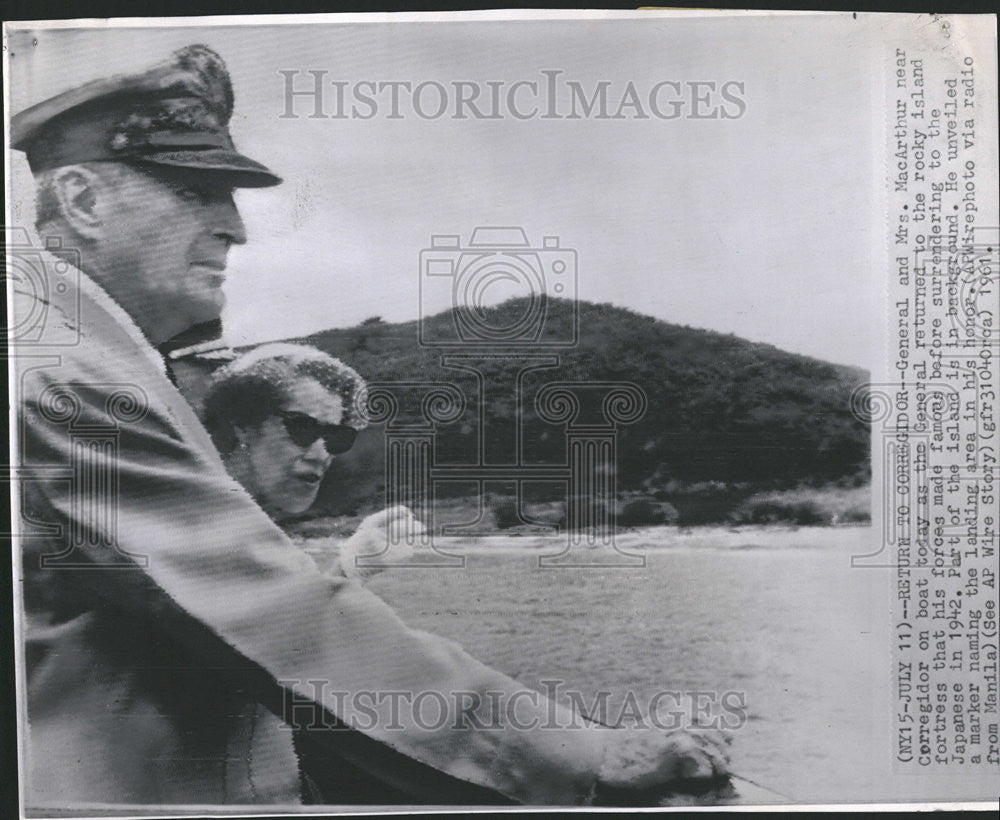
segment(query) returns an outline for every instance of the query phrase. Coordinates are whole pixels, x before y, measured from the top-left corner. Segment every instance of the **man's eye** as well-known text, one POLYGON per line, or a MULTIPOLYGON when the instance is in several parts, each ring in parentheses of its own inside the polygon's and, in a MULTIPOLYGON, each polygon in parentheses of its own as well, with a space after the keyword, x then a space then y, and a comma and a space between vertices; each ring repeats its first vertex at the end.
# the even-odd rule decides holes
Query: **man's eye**
POLYGON ((183 187, 179 187, 175 189, 177 195, 182 199, 189 202, 198 202, 203 200, 203 196, 202 193, 193 188, 183 187))
POLYGON ((217 202, 223 202, 232 197, 232 193, 231 189, 208 187, 182 186, 176 186, 174 190, 177 196, 186 202, 195 203, 206 205, 217 202))

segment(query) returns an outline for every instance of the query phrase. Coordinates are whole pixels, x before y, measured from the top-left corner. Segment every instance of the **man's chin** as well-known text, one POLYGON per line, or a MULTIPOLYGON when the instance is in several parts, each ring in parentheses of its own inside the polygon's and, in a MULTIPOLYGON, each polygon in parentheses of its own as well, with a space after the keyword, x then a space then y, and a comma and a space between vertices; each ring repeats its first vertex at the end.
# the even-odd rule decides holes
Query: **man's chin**
POLYGON ((195 324, 200 324, 210 322, 218 321, 221 317, 226 301, 224 294, 220 291, 213 291, 198 298, 191 312, 192 318, 195 324))

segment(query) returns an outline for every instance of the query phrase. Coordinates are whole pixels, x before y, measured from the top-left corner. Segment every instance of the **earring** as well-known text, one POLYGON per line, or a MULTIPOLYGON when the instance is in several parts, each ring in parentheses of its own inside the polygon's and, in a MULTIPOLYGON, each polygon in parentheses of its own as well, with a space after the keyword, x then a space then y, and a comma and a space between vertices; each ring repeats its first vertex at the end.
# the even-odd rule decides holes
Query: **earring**
POLYGON ((233 459, 238 462, 245 463, 249 462, 249 451, 246 440, 240 436, 237 435, 235 445, 230 452, 233 459))

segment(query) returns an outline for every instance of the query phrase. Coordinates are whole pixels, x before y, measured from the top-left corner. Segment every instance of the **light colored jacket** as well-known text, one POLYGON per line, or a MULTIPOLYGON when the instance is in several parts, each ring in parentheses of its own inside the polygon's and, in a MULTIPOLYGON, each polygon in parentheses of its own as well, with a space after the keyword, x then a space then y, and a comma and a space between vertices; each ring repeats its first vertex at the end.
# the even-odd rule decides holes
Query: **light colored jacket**
POLYGON ((18 623, 26 649, 19 671, 28 806, 186 803, 295 802, 297 775, 290 731, 276 715, 319 703, 325 722, 336 718, 359 731, 326 731, 316 736, 354 769, 428 801, 509 799, 530 804, 575 804, 591 794, 601 759, 601 733, 591 728, 554 728, 575 722, 556 704, 515 695, 524 687, 473 659, 451 641, 408 628, 385 603, 353 581, 320 573, 311 558, 294 545, 227 473, 199 419, 166 375, 162 362, 123 310, 83 274, 71 268, 48 293, 17 286, 13 305, 17 317, 43 315, 42 339, 13 340, 11 354, 20 419, 14 442, 20 479, 15 487, 22 511, 23 598, 18 623), (447 721, 415 720, 391 693, 441 692, 449 709, 447 721), (513 727, 487 707, 514 700, 520 725, 537 725, 532 731, 513 727), (257 702, 278 714, 252 718, 257 702))

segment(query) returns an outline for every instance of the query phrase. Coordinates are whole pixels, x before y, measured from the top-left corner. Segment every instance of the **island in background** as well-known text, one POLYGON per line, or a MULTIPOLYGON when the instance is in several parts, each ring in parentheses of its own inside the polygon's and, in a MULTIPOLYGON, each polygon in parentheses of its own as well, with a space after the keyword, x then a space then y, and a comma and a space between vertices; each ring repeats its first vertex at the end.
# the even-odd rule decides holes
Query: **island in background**
MULTIPOLYGON (((621 428, 618 434, 616 524, 620 526, 788 523, 805 525, 858 524, 870 522, 870 425, 851 411, 851 393, 870 382, 868 370, 833 364, 722 333, 672 324, 619 307, 580 301, 578 344, 556 350, 561 366, 531 374, 523 381, 527 393, 551 381, 626 381, 641 386, 649 404, 641 420, 621 428)), ((418 345, 418 322, 389 324, 374 316, 355 327, 324 331, 290 341, 312 345, 352 365, 365 379, 376 382, 452 382, 471 398, 477 394, 473 376, 441 366, 441 350, 418 345)), ((384 427, 375 424, 361 434, 353 451, 335 459, 314 506, 294 526, 305 536, 349 532, 360 517, 385 505, 384 427)), ((434 524, 475 520, 482 504, 486 513, 476 530, 517 531, 521 526, 513 484, 492 483, 482 500, 475 485, 439 485, 434 510, 434 524)), ((492 384, 510 385, 508 400, 490 400, 484 409, 487 448, 502 447, 516 419, 515 376, 520 366, 516 358, 490 362, 492 384)), ((474 398, 455 422, 438 426, 435 457, 438 463, 476 463, 478 409, 474 398)), ((524 449, 531 463, 564 464, 567 448, 562 428, 539 419, 531 400, 523 402, 524 449)), ((565 486, 540 482, 526 487, 520 512, 536 522, 565 524, 565 486)), ((574 304, 549 298, 543 338, 562 339, 570 337, 574 304)), ((515 299, 490 309, 495 326, 509 324, 525 311, 524 301, 515 299)), ((425 319, 425 336, 444 337, 454 319, 449 311, 425 319)), ((189 381, 189 394, 197 402, 204 388, 204 375, 189 381)))

